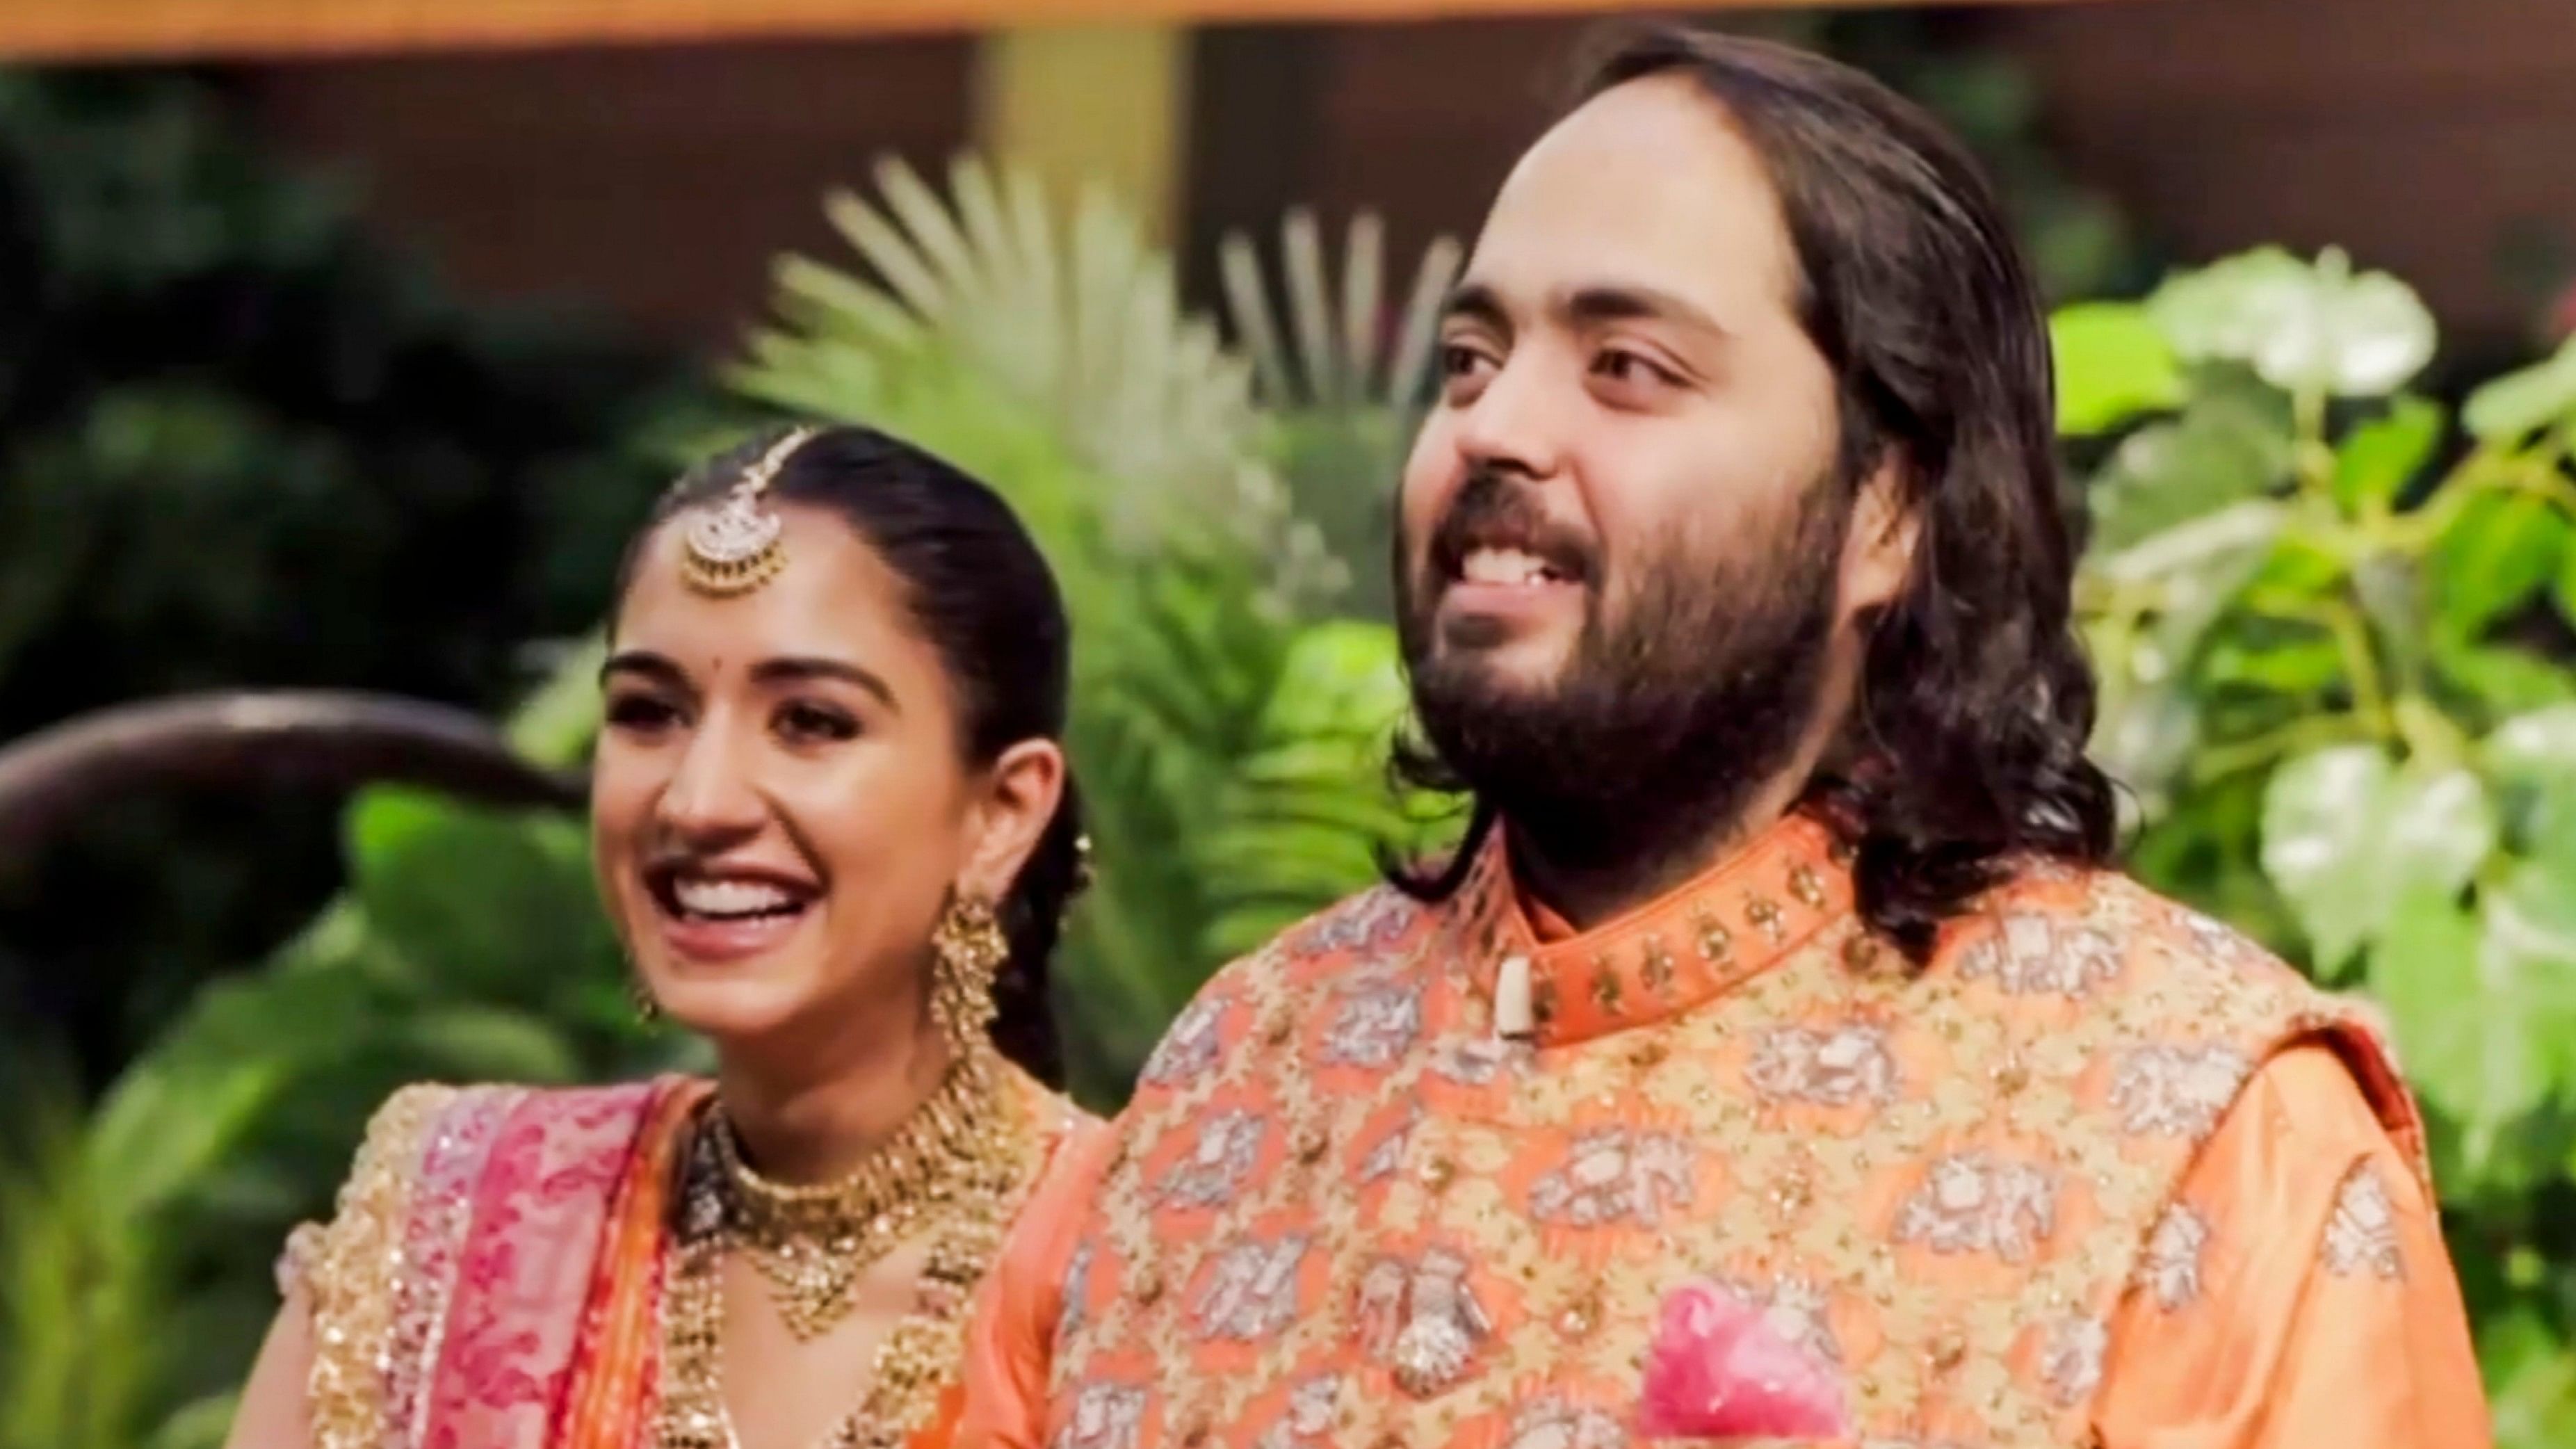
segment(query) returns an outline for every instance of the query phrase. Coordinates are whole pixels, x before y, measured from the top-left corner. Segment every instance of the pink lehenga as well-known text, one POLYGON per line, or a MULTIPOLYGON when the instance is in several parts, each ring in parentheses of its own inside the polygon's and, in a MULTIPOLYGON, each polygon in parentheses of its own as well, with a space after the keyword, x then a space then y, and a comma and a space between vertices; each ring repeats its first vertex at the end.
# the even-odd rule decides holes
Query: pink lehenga
MULTIPOLYGON (((662 1301, 673 1253, 682 1159, 710 1092, 705 1081, 673 1077, 639 1084, 575 1090, 417 1086, 395 1093, 374 1117, 332 1221, 297 1232, 280 1271, 311 1304, 313 1356, 308 1398, 316 1446, 331 1449, 648 1449, 659 1409, 662 1301)), ((1097 1127, 1019 1070, 1006 1068, 1005 1105, 1029 1114, 1028 1162, 1015 1212, 1070 1134, 1097 1127)), ((961 1402, 954 1371, 898 1404, 869 1438, 909 1449, 945 1449, 961 1402)), ((926 1282, 915 1312, 945 1344, 962 1344, 965 1305, 955 1293, 926 1282)))

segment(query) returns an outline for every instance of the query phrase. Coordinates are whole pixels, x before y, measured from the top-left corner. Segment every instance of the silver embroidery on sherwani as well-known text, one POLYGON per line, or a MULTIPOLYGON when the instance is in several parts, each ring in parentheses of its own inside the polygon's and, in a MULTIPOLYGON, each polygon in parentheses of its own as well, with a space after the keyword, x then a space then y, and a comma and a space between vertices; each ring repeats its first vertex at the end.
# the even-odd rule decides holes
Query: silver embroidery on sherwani
POLYGON ((2209 1222, 2187 1202, 2177 1201, 2168 1208, 2149 1238, 2140 1270, 2141 1279, 2162 1309, 2172 1313, 2197 1300, 2201 1289, 2203 1255, 2211 1234, 2209 1222))
POLYGON ((1985 1152, 1968 1151, 1938 1159, 1900 1210, 1895 1228, 1898 1242, 1923 1244, 1940 1253, 1983 1253, 2011 1263, 2023 1262, 2054 1232, 2056 1185, 2049 1171, 2036 1165, 2001 1160, 1985 1152))
POLYGON ((1963 949, 1957 970, 1964 980, 1990 980, 2007 994, 2018 996, 2050 994, 2079 999, 2117 978, 2123 966, 2118 945, 2110 934, 2092 925, 2072 923, 2039 915, 2022 914, 2006 917, 1995 932, 1963 949))
POLYGON ((1801 1101, 1837 1108, 1864 1101, 1882 1106, 1896 1098, 1898 1085, 1897 1068, 1884 1027, 1852 1025, 1826 1029, 1783 1027, 1763 1033, 1746 1076, 1757 1093, 1776 1099, 1801 1101))
POLYGON ((1260 1342, 1275 1336, 1295 1319, 1297 1311, 1297 1270, 1308 1248, 1309 1239, 1300 1233, 1271 1240, 1250 1240, 1232 1245, 1219 1254, 1194 1307, 1197 1330, 1203 1339, 1260 1342))
POLYGON ((2224 1044, 2181 1045, 2159 1044, 2131 1049, 2121 1056, 2113 1081, 2110 1104, 2120 1114, 2123 1129, 2133 1134, 2199 1138, 2208 1135, 2252 1072, 2252 1062, 2244 1052, 2224 1044))
POLYGON ((1214 1113, 1200 1122, 1193 1151, 1174 1164, 1165 1174, 1159 1186, 1160 1200, 1169 1205, 1193 1208, 1217 1208, 1232 1203, 1252 1169, 1267 1125, 1260 1117, 1245 1110, 1227 1110, 1214 1113))
POLYGON ((1589 1229, 1617 1223, 1648 1227, 1661 1223, 1668 1211, 1688 1209, 1694 1196, 1694 1154, 1684 1140, 1672 1134, 1635 1132, 1612 1126, 1584 1132, 1569 1145, 1565 1162, 1532 1185, 1528 1208, 1536 1222, 1589 1229))
POLYGON ((1146 1391, 1129 1385, 1105 1382, 1084 1383, 1075 1395, 1073 1412, 1050 1441, 1051 1449, 1137 1449, 1147 1401, 1146 1391))
POLYGON ((2404 1266, 2397 1235, 2396 1217, 2386 1188, 2374 1164, 2366 1160, 2355 1165, 2339 1187, 2322 1242, 2322 1259, 2329 1273, 2348 1277, 2366 1271, 2383 1280, 2394 1281, 2403 1278, 2404 1266))

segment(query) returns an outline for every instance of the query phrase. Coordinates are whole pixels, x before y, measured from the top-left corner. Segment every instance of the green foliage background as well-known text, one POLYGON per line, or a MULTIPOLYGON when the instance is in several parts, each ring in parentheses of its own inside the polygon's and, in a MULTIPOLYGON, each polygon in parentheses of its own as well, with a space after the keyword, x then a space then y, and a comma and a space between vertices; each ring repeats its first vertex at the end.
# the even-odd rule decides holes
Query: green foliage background
MULTIPOLYGON (((178 691, 247 684, 372 689, 494 710, 535 679, 527 643, 587 627, 626 524, 660 483, 662 468, 634 440, 683 376, 664 359, 592 341, 571 318, 469 309, 364 232, 348 188, 281 164, 237 129, 212 81, 160 72, 0 73, 0 739, 97 707, 178 691)), ((65 1036, 81 1074, 94 1083, 159 1030, 205 979, 273 944, 335 881, 333 800, 259 797, 259 828, 243 828, 241 798, 115 801, 41 856, 0 867, 0 1019, 38 1019, 65 1036), (61 910, 64 900, 116 902, 113 908, 61 910)))
POLYGON ((2474 1315, 2503 1445, 2576 1443, 2576 901, 2576 634, 2575 347, 2475 389, 2456 412, 2407 390, 2436 355, 2434 320, 2404 283, 2330 251, 2311 261, 2266 248, 2168 281, 2143 303, 2079 305, 2057 316, 2062 425, 2094 463, 2088 486, 2095 524, 2078 591, 2105 702, 2096 753, 2136 794, 2134 866, 2145 879, 2256 932, 2328 986, 2366 992, 2390 1017, 2402 1065, 2427 1108, 2450 1241, 2474 1315))

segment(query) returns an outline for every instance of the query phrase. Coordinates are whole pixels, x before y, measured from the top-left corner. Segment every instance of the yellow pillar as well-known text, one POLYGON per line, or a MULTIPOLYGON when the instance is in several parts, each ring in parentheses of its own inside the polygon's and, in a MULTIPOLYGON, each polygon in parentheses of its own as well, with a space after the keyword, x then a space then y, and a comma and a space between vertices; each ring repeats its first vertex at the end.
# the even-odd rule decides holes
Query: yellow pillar
POLYGON ((1189 34, 1181 25, 1139 23, 1009 29, 982 39, 976 64, 975 143, 982 152, 999 161, 1032 167, 1056 196, 1068 202, 1086 185, 1100 185, 1138 216, 1150 241, 1168 245, 1176 231, 1188 102, 1189 34))

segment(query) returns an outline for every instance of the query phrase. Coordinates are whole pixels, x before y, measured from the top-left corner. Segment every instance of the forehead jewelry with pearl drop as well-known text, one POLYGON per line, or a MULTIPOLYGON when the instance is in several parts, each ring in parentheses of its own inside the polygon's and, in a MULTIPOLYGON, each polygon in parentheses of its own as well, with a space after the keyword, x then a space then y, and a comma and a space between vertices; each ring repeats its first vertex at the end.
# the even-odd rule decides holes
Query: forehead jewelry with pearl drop
POLYGON ((761 499, 778 472, 795 450, 815 435, 812 428, 797 428, 774 444, 744 471, 722 499, 693 510, 684 527, 681 572, 685 583, 701 592, 721 597, 745 593, 760 587, 778 574, 785 564, 781 520, 776 513, 761 507, 761 499))

